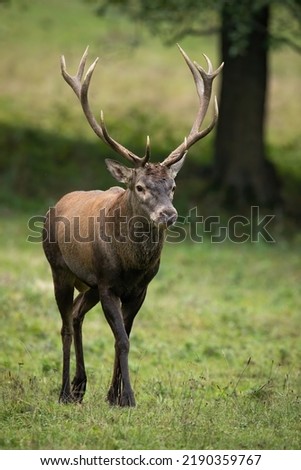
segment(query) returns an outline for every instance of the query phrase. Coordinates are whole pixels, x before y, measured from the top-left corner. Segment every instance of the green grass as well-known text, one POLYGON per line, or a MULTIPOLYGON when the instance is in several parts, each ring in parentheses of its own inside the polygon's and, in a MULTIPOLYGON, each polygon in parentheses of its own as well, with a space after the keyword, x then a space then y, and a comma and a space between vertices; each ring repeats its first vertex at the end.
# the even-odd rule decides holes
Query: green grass
POLYGON ((210 244, 208 240, 202 244, 165 245, 160 272, 151 285, 144 305, 136 320, 131 340, 130 368, 138 405, 135 409, 112 408, 104 401, 111 377, 113 357, 113 337, 98 306, 87 315, 84 330, 84 339, 88 376, 88 387, 83 406, 64 406, 57 403, 61 374, 60 320, 52 293, 51 275, 40 245, 26 242, 28 231, 25 218, 12 218, 1 219, 0 294, 2 317, 1 333, 0 386, 0 449, 207 449, 299 449, 301 444, 300 397, 301 387, 300 364, 301 357, 300 336, 300 245, 279 240, 276 244, 210 244))

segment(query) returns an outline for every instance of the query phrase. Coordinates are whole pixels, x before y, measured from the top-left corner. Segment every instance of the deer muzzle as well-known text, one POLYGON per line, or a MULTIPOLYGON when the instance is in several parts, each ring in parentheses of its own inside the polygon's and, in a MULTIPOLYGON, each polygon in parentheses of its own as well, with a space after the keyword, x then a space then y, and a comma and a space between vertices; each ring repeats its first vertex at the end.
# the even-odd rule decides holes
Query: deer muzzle
POLYGON ((169 208, 165 208, 160 210, 154 214, 151 218, 151 219, 154 224, 155 225, 163 228, 167 228, 175 223, 177 219, 178 215, 176 209, 173 207, 169 208))

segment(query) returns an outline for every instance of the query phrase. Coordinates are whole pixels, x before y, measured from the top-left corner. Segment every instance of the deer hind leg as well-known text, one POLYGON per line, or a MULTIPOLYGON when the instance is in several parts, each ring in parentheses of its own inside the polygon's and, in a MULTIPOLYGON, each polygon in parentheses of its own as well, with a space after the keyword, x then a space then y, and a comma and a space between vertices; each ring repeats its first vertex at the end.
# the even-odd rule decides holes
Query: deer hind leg
MULTIPOLYGON (((118 351, 116 348, 115 352, 115 356, 113 374, 111 385, 109 389, 107 397, 110 404, 113 405, 123 405, 124 400, 122 390, 122 371, 118 351)), ((122 304, 122 311, 123 321, 125 329, 128 339, 129 339, 134 319, 138 312, 145 298, 146 292, 146 288, 141 294, 132 298, 125 300, 122 304)), ((135 403, 134 401, 133 407, 135 403)))
POLYGON ((85 393, 87 380, 85 368, 84 359, 82 340, 82 326, 84 319, 86 313, 96 305, 99 300, 98 288, 92 288, 87 291, 79 294, 74 301, 72 315, 73 319, 74 339, 74 343, 76 359, 76 371, 72 383, 72 387, 71 391, 73 400, 80 403, 83 399, 85 393))
POLYGON ((66 403, 73 401, 71 393, 70 380, 70 355, 73 333, 72 314, 72 310, 74 290, 74 284, 69 273, 62 270, 53 271, 53 276, 55 296, 58 308, 61 315, 62 323, 61 333, 62 339, 63 359, 62 382, 62 386, 59 398, 59 402, 66 403))

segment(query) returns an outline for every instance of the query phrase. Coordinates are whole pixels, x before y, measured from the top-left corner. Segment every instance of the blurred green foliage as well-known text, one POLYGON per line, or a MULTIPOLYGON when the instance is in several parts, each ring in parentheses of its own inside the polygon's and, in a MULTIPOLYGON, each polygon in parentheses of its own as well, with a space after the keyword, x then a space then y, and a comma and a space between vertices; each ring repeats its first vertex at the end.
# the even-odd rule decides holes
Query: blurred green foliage
POLYGON ((82 0, 87 4, 94 5, 96 12, 101 16, 110 9, 116 7, 135 21, 141 21, 149 27, 153 33, 161 35, 167 43, 173 43, 187 35, 200 37, 204 35, 216 33, 221 29, 221 15, 225 7, 233 19, 233 28, 229 35, 232 43, 230 52, 234 56, 243 52, 247 45, 249 36, 253 27, 252 22, 253 15, 265 6, 271 7, 272 15, 269 31, 269 43, 267 47, 271 45, 287 44, 301 52, 301 8, 299 0, 242 0, 238 1, 220 0, 173 0, 82 0))
MULTIPOLYGON (((0 72, 1 91, 0 96, 0 206, 6 209, 45 208, 63 194, 74 189, 105 188, 115 183, 105 170, 104 157, 116 157, 95 136, 85 121, 79 104, 60 76, 59 57, 64 52, 70 73, 74 72, 86 44, 90 44, 89 61, 99 55, 100 59, 91 86, 91 103, 96 116, 103 108, 109 130, 114 137, 137 154, 144 154, 146 134, 151 136, 152 154, 155 161, 164 158, 183 138, 189 131, 197 105, 192 81, 176 48, 165 48, 160 39, 149 34, 140 21, 131 24, 125 14, 113 10, 104 17, 95 15, 96 2, 53 0, 46 5, 37 0, 15 0, 1 3, 0 48, 2 66, 0 72)), ((271 59, 272 78, 269 94, 269 113, 267 125, 268 147, 269 156, 284 177, 283 195, 292 209, 300 207, 299 182, 301 178, 298 100, 295 99, 301 67, 301 60, 291 50, 273 52, 271 59)), ((201 201, 208 184, 207 171, 211 160, 213 136, 210 136, 192 149, 185 165, 178 178, 176 204, 181 212, 201 201)), ((204 50, 212 59, 214 64, 218 64, 216 36, 201 38, 187 37, 180 42, 193 58, 199 59, 204 50)), ((210 195, 204 203, 206 210, 211 211, 210 195)))

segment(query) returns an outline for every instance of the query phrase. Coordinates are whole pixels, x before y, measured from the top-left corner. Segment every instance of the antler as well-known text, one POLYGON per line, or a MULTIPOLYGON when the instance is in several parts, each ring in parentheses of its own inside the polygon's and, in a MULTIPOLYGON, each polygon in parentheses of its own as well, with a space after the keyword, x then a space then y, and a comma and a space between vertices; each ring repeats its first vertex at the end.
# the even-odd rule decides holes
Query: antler
POLYGON ((187 138, 185 137, 184 141, 174 150, 170 154, 161 164, 168 167, 180 160, 192 145, 210 133, 217 121, 218 115, 218 106, 216 96, 214 99, 214 116, 212 121, 207 128, 200 130, 202 124, 206 115, 210 101, 212 89, 212 84, 214 79, 222 69, 224 64, 222 63, 217 70, 213 71, 212 64, 208 57, 204 54, 208 67, 208 72, 205 71, 200 65, 195 62, 192 62, 188 56, 178 44, 178 46, 194 78, 200 105, 197 115, 190 132, 187 138))
POLYGON ((98 58, 91 64, 83 80, 84 71, 88 54, 88 47, 87 47, 80 61, 76 76, 70 76, 66 69, 66 64, 64 56, 61 57, 61 71, 64 79, 71 87, 80 101, 86 118, 96 135, 101 138, 102 141, 108 144, 111 148, 129 161, 133 163, 135 167, 142 167, 149 161, 150 155, 150 146, 149 137, 147 137, 146 152, 143 158, 139 157, 112 138, 109 134, 105 125, 104 120, 103 112, 101 111, 100 123, 98 123, 93 114, 90 107, 88 97, 88 92, 91 79, 98 60, 98 58))

